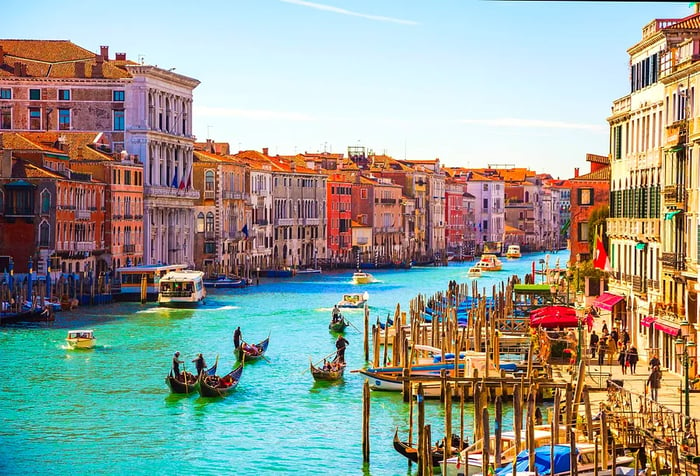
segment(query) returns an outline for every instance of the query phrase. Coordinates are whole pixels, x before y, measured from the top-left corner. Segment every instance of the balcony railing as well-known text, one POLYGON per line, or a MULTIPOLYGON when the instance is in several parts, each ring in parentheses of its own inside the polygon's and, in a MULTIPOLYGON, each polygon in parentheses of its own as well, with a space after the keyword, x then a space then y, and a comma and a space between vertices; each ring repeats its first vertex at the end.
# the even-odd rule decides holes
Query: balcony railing
POLYGON ((144 186, 144 195, 152 197, 176 197, 194 199, 200 199, 200 194, 199 190, 193 189, 188 189, 184 190, 173 187, 157 186, 150 185, 152 186, 144 186))
POLYGON ((124 245, 123 246, 123 251, 126 253, 134 253, 135 251, 135 244, 126 244, 124 245))
POLYGON ((305 218, 300 221, 303 221, 303 225, 312 226, 316 226, 320 224, 320 218, 305 218))
POLYGON ((662 253, 661 259, 663 267, 676 271, 681 271, 685 270, 685 256, 681 253, 670 252, 662 253))
POLYGON ((666 205, 684 205, 687 199, 687 192, 684 185, 669 185, 663 188, 663 192, 664 198, 666 205))
POLYGON ((213 191, 204 191, 204 195, 203 198, 206 199, 214 199, 215 197, 215 192, 213 191))
POLYGON ((294 221, 296 221, 292 218, 279 218, 275 220, 275 224, 278 226, 289 226, 294 225, 294 221))

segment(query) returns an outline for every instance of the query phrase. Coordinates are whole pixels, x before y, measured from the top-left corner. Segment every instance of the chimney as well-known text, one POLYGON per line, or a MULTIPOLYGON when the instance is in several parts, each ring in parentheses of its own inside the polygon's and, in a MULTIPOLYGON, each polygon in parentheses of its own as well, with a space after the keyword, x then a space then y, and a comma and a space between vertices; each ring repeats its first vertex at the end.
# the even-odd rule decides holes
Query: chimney
POLYGON ((579 176, 579 169, 577 166, 574 170, 574 178, 580 177, 579 176))
POLYGON ((0 65, 4 64, 4 57, 5 53, 3 48, 1 44, 0 47, 0 65))
POLYGON ((22 63, 20 62, 15 62, 14 65, 14 75, 17 76, 21 76, 22 74, 22 63))
POLYGON ((290 168, 292 172, 296 172, 296 163, 293 159, 291 162, 290 160, 290 168))
POLYGON ((74 62, 75 73, 75 77, 78 78, 85 78, 85 63, 83 62, 76 62, 75 64, 74 62))
POLYGON ((108 61, 109 59, 109 55, 108 50, 109 52, 109 47, 107 46, 101 46, 100 49, 101 53, 100 54, 104 61, 108 61))
POLYGON ((265 147, 262 149, 263 155, 268 156, 269 156, 268 151, 269 153, 269 148, 265 147))
POLYGON ((101 55, 96 55, 95 60, 96 61, 94 67, 93 65, 92 76, 94 78, 102 78, 103 76, 103 71, 102 71, 104 59, 101 55))
POLYGON ((115 56, 115 60, 120 61, 126 61, 126 53, 116 53, 115 56))
POLYGON ((12 174, 11 175, 12 163, 12 149, 5 149, 3 151, 0 163, 0 177, 5 178, 10 178, 12 174))

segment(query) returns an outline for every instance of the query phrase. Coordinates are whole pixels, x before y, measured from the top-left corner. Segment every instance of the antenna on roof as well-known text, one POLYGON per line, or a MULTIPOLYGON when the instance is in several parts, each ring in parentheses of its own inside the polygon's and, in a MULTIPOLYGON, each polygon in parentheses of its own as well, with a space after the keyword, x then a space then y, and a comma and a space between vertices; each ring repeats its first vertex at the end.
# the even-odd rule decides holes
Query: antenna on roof
POLYGON ((145 61, 145 56, 142 54, 138 54, 138 63, 141 65, 143 65, 145 61))

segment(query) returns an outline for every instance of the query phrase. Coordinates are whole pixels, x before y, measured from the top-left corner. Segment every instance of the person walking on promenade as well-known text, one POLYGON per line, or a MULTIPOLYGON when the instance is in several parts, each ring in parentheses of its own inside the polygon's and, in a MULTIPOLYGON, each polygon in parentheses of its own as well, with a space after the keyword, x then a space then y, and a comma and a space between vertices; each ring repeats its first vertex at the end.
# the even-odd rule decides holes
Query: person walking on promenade
POLYGON ((637 351, 636 347, 632 346, 629 350, 627 356, 628 354, 628 359, 630 366, 630 371, 631 375, 635 375, 636 369, 636 365, 639 359, 638 351, 637 351))
POLYGON ((655 353, 654 353, 651 360, 649 362, 649 367, 650 371, 655 366, 661 367, 660 366, 660 361, 657 354, 655 353))
POLYGON ((599 336, 597 335, 595 330, 593 330, 590 336, 589 344, 590 350, 591 358, 595 358, 596 356, 596 351, 598 344, 599 340, 599 336))
POLYGON ((621 367, 622 373, 624 375, 626 375, 628 362, 627 357, 627 351, 624 347, 619 351, 618 361, 621 367))
POLYGON ((654 401, 658 401, 658 391, 661 386, 661 382, 662 376, 659 365, 654 365, 647 381, 647 385, 650 387, 651 393, 651 399, 654 401))
POLYGON ((604 363, 605 354, 607 349, 607 337, 603 336, 599 341, 598 346, 598 365, 602 367, 604 363))
POLYGON ((607 340, 608 347, 607 352, 607 365, 611 366, 612 364, 613 358, 614 358, 617 351, 617 345, 616 340, 612 338, 612 334, 607 340))

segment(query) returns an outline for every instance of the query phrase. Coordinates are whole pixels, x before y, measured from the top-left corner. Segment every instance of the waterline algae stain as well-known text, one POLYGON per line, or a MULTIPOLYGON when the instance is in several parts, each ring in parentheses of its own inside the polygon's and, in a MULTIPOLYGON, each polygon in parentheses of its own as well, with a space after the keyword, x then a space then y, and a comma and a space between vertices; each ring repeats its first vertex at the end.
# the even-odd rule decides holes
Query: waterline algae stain
MULTIPOLYGON (((0 348, 5 356, 0 396, 4 423, 0 427, 0 474, 50 473, 55 474, 215 474, 220 472, 244 474, 305 474, 392 475, 409 473, 406 459, 393 449, 392 440, 396 427, 406 435, 409 407, 398 394, 371 392, 370 466, 363 471, 361 437, 363 376, 348 371, 363 367, 362 335, 352 327, 345 328, 347 371, 340 382, 315 382, 309 372, 309 358, 332 353, 336 337, 328 331, 329 311, 342 295, 355 289, 349 284, 352 269, 344 272, 300 275, 292 279, 268 279, 245 289, 210 289, 205 305, 195 309, 165 309, 152 304, 124 303, 90 307, 57 314, 54 325, 0 328, 0 348), (208 365, 213 365, 218 355, 218 375, 225 375, 236 366, 232 337, 236 325, 241 327, 243 341, 257 342, 270 334, 270 345, 264 359, 247 366, 234 393, 226 398, 203 398, 198 395, 172 395, 163 380, 170 370, 173 352, 180 351, 185 370, 195 373, 193 360, 201 351, 208 365), (100 344, 92 350, 75 351, 64 348, 67 329, 94 329, 100 344)), ((372 271, 378 281, 371 286, 370 320, 392 316, 398 302, 403 310, 414 296, 446 289, 448 281, 468 282, 467 272, 472 263, 454 263, 450 266, 372 271)), ((544 254, 535 254, 504 263, 503 270, 479 277, 479 288, 490 290, 492 285, 514 274, 522 277, 544 254)), ((435 440, 441 435, 445 412, 437 400, 426 403, 426 422, 431 423, 435 440)), ((361 330, 362 312, 343 312, 361 330)), ((504 428, 513 417, 509 406, 504 406, 504 428)), ((470 418, 465 433, 471 438, 472 426, 470 418)), ((464 414, 474 414, 469 403, 464 414)), ((564 263, 567 257, 562 253, 556 256, 564 263)))

